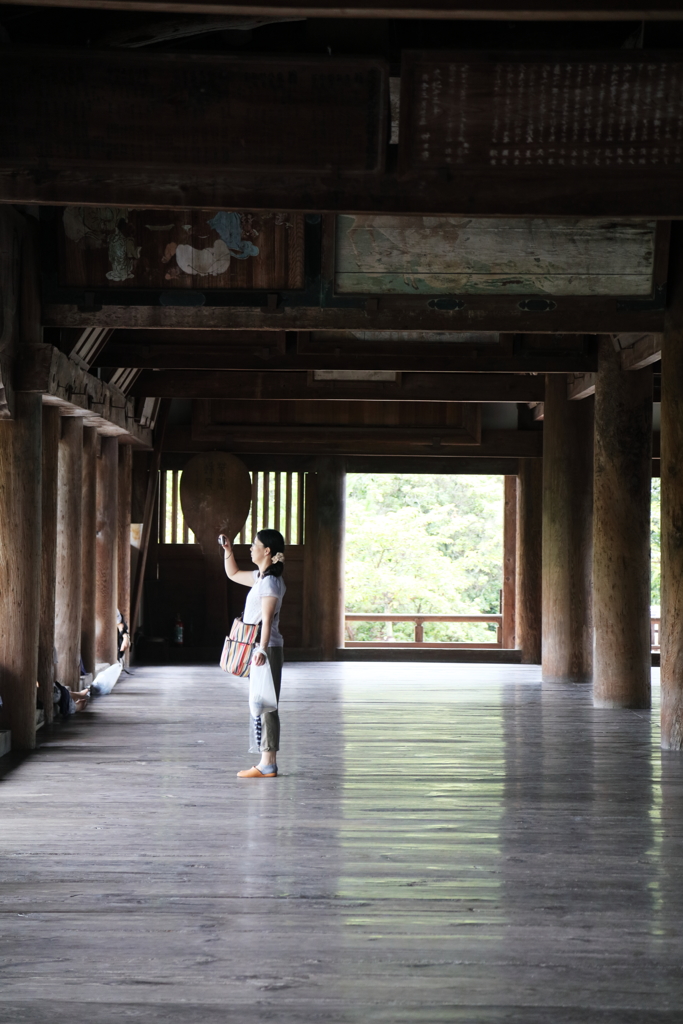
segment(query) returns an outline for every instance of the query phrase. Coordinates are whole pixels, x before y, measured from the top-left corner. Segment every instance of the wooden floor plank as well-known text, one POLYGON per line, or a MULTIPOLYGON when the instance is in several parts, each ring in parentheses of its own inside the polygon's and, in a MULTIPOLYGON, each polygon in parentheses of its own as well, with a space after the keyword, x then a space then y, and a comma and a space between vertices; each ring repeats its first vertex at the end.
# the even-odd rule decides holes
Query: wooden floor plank
POLYGON ((459 1022, 470 1024, 643 1024, 679 1021, 683 982, 680 966, 683 896, 683 759, 659 751, 658 713, 593 710, 588 686, 541 686, 536 666, 287 663, 283 682, 281 776, 276 780, 238 781, 234 772, 248 764, 246 684, 209 667, 142 667, 76 719, 41 735, 42 747, 27 760, 0 760, 0 1023, 5 1024, 148 1022, 231 1024, 459 1022))

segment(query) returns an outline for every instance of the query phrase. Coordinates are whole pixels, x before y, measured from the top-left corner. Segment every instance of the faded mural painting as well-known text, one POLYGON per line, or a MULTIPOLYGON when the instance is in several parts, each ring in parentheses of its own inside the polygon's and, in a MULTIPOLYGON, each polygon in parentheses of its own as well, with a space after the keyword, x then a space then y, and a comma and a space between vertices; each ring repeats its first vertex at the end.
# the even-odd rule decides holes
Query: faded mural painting
POLYGON ((175 255, 176 265, 165 274, 166 279, 178 278, 181 273, 217 276, 226 272, 230 264, 231 257, 242 260, 259 255, 259 248, 244 236, 246 234, 257 238, 258 232, 250 222, 244 223, 249 215, 243 215, 233 212, 220 211, 205 223, 216 231, 219 237, 211 246, 196 248, 189 244, 169 242, 164 251, 162 262, 167 264, 175 255))
POLYGON ((62 216, 63 235, 60 240, 60 283, 65 284, 98 286, 235 288, 244 287, 301 287, 303 282, 303 229, 301 215, 282 213, 255 214, 231 211, 168 211, 138 210, 116 207, 67 207, 62 216))
POLYGON ((77 246, 90 250, 107 249, 111 269, 106 274, 106 278, 111 281, 123 281, 134 278, 134 264, 140 258, 141 246, 135 244, 128 232, 128 210, 111 207, 67 207, 63 215, 63 222, 66 238, 77 246))
POLYGON ((656 226, 654 221, 575 218, 476 218, 355 214, 336 217, 335 286, 337 293, 386 294, 436 294, 648 295, 652 288, 656 226))

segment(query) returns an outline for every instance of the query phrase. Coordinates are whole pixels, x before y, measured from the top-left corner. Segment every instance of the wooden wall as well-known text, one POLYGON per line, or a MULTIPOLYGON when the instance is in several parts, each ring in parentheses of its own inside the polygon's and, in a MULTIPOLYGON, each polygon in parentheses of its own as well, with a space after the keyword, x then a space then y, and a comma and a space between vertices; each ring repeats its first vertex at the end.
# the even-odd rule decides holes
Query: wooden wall
MULTIPOLYGON (((198 544, 164 544, 151 546, 145 576, 144 619, 146 636, 162 637, 171 643, 176 613, 180 612, 184 624, 186 648, 205 648, 202 628, 205 617, 206 585, 204 557, 198 544)), ((302 648, 302 637, 304 558, 304 545, 287 545, 285 579, 287 590, 281 614, 280 624, 287 648, 302 648)), ((247 589, 226 579, 228 595, 229 620, 226 624, 226 633, 234 617, 242 613, 247 593, 247 589)), ((249 545, 234 545, 239 568, 247 570, 255 568, 250 561, 249 545)), ((221 654, 216 651, 216 662, 221 654)))
POLYGON ((215 400, 193 402, 192 436, 195 441, 212 441, 227 449, 238 450, 239 436, 275 427, 281 439, 288 437, 295 442, 300 435, 309 437, 313 428, 321 428, 318 435, 332 441, 335 431, 352 431, 360 443, 378 431, 398 438, 398 432, 408 440, 417 441, 424 436, 431 438, 436 430, 444 443, 456 445, 479 444, 481 439, 481 422, 480 407, 476 403, 436 402, 347 401, 341 400, 271 401, 215 400))

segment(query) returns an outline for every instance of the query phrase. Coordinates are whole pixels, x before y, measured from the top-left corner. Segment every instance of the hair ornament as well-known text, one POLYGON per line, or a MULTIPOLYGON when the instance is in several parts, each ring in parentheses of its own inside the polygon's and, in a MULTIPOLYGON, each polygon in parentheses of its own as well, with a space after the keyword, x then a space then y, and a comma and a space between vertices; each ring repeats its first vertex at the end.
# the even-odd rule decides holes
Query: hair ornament
POLYGON ((285 563, 285 555, 281 552, 277 552, 272 558, 272 563, 285 563))

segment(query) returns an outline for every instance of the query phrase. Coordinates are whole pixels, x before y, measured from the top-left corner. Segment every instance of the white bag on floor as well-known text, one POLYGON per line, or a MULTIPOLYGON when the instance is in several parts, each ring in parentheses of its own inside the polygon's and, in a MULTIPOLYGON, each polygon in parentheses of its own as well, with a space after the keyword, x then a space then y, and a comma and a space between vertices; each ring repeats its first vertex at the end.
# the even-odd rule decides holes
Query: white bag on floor
POLYGON ((249 701, 250 712, 253 718, 258 718, 263 714, 277 710, 277 701, 271 669, 268 660, 261 666, 254 665, 253 656, 250 670, 249 701))
POLYGON ((91 692, 92 696, 101 696, 110 694, 117 682, 122 671, 122 663, 116 662, 98 673, 93 681, 91 685, 91 692))

